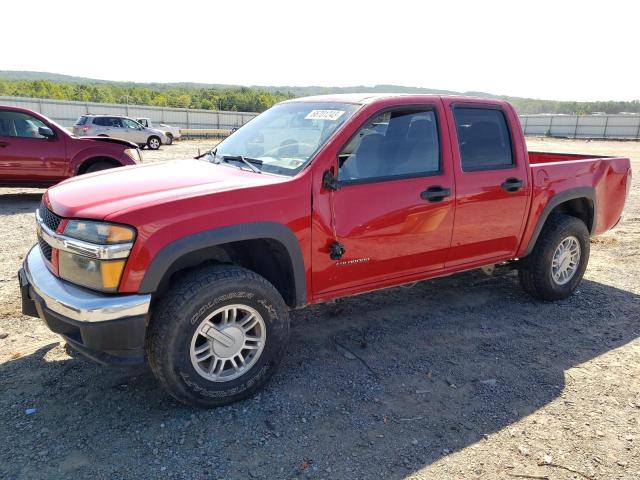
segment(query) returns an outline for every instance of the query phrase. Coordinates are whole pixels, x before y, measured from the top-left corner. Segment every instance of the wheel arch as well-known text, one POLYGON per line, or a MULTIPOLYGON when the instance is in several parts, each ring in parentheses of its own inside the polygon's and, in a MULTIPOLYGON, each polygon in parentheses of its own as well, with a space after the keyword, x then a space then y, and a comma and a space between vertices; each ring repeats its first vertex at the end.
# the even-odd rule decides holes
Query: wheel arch
POLYGON ((112 157, 104 156, 92 156, 80 161, 76 169, 75 175, 80 175, 86 172, 87 169, 92 165, 99 162, 106 162, 110 163, 114 165, 114 167, 122 166, 122 163, 116 159, 112 157))
POLYGON ((530 239, 526 250, 523 256, 529 255, 532 251, 546 222, 551 215, 555 213, 564 213, 578 218, 584 221, 591 235, 593 234, 596 224, 596 196, 594 187, 578 187, 561 192, 553 196, 548 202, 539 218, 534 231, 530 239))
POLYGON ((289 228, 281 224, 273 222, 254 222, 213 229, 184 237, 165 246, 155 255, 146 272, 139 289, 139 293, 161 293, 168 288, 173 280, 191 270, 208 262, 236 264, 260 274, 273 284, 290 307, 300 307, 307 304, 305 272, 303 257, 297 238, 289 228))

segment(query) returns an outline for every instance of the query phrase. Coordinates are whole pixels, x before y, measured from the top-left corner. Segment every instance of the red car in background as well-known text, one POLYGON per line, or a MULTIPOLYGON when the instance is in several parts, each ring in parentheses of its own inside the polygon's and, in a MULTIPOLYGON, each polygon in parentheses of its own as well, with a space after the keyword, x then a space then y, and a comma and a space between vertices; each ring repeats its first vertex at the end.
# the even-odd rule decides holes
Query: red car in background
POLYGON ((14 186, 47 187, 74 176, 121 166, 141 163, 140 151, 134 143, 118 139, 105 137, 90 137, 78 138, 73 136, 65 129, 46 117, 28 109, 0 105, 0 186, 14 186))

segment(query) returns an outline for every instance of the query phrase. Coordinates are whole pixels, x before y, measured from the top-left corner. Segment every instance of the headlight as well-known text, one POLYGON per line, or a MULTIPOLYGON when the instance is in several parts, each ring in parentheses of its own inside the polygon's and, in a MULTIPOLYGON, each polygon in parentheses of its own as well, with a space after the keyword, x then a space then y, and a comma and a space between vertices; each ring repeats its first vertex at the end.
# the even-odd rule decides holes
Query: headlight
POLYGON ((126 149, 125 148, 124 153, 135 162, 137 163, 141 163, 142 161, 141 155, 139 149, 135 148, 129 148, 131 149, 126 149))
POLYGON ((72 220, 68 222, 63 235, 95 244, 115 244, 131 242, 135 239, 135 231, 133 228, 124 226, 100 222, 79 220, 72 220))
POLYGON ((60 277, 71 282, 97 290, 108 292, 117 291, 131 245, 135 239, 136 233, 134 229, 129 227, 100 222, 77 220, 70 220, 64 231, 64 236, 81 241, 76 244, 70 241, 66 243, 66 249, 60 249, 58 256, 58 268, 60 277))

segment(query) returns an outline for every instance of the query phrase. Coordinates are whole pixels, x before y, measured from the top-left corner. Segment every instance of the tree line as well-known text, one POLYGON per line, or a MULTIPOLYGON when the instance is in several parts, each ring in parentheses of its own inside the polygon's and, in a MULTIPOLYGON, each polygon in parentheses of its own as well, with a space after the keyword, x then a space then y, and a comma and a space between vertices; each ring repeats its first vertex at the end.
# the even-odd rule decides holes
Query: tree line
POLYGON ((103 83, 99 84, 69 83, 44 80, 0 80, 0 96, 14 96, 103 103, 113 103, 213 110, 261 112, 278 102, 291 98, 291 94, 279 92, 272 92, 256 88, 239 87, 235 88, 200 88, 180 87, 158 88, 103 83))
MULTIPOLYGON (((107 103, 116 103, 213 110, 261 112, 278 102, 299 96, 322 93, 329 93, 334 90, 342 92, 357 91, 358 87, 334 89, 323 87, 202 87, 190 85, 181 85, 74 82, 55 81, 42 79, 26 80, 4 79, 0 78, 0 96, 13 96, 107 103)), ((496 97, 511 101, 519 114, 553 113, 558 114, 588 114, 594 112, 614 113, 627 112, 640 113, 640 100, 626 101, 604 101, 584 102, 544 100, 516 97, 496 97)), ((361 88, 368 91, 389 91, 402 89, 406 92, 413 90, 407 87, 377 86, 361 88)), ((425 89, 415 89, 417 93, 431 90, 425 89)), ((497 98, 487 94, 473 94, 497 98)))

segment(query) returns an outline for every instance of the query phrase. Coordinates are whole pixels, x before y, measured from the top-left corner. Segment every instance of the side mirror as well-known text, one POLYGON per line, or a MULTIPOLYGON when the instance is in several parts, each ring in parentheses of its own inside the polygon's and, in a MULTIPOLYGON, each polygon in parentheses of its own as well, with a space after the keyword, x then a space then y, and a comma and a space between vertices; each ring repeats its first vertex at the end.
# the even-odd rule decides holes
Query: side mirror
POLYGON ((340 190, 340 184, 337 178, 330 169, 324 172, 322 179, 322 185, 324 189, 332 191, 340 190))
POLYGON ((38 134, 43 137, 47 139, 52 139, 56 136, 52 129, 48 127, 39 127, 38 130, 38 134))

